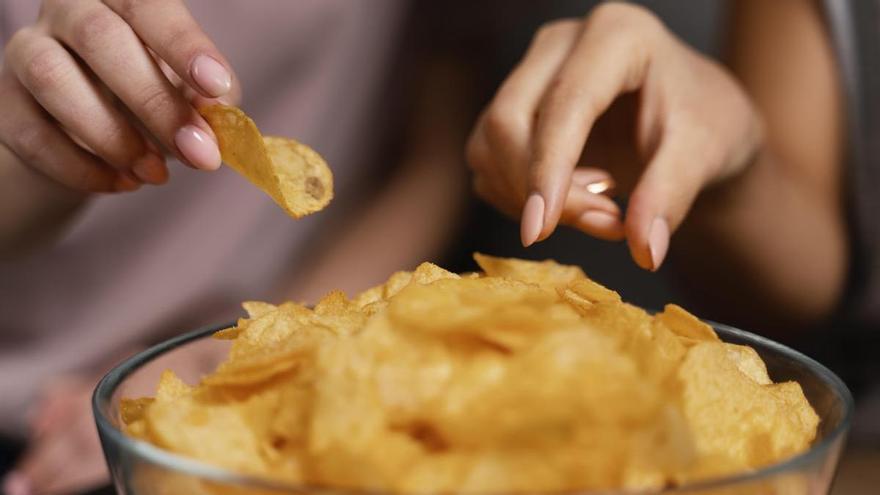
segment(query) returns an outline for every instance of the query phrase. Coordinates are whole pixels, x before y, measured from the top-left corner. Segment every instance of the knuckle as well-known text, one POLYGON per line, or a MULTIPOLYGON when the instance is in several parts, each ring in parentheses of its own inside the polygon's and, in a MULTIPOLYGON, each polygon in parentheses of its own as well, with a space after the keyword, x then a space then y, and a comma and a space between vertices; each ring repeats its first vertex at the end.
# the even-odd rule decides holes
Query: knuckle
POLYGON ((566 18, 545 23, 537 29, 534 39, 535 43, 552 42, 567 38, 580 29, 581 22, 576 19, 566 18))
POLYGON ((588 15, 587 21, 590 27, 600 27, 612 39, 625 43, 630 43, 640 40, 645 40, 653 38, 653 34, 664 28, 661 20, 648 8, 638 5, 616 2, 608 2, 595 7, 588 15))
POLYGON ((105 8, 96 8, 82 14, 73 24, 70 33, 70 42, 77 50, 85 54, 92 53, 107 47, 123 36, 127 35, 130 29, 116 14, 105 8))
POLYGON ((58 88, 69 77, 69 70, 63 56, 54 49, 49 48, 37 50, 24 61, 19 73, 22 82, 32 93, 43 93, 58 88))
POLYGON ((525 124, 524 120, 519 113, 504 105, 494 105, 486 112, 484 124, 487 139, 492 145, 505 148, 515 146, 520 138, 525 124))
POLYGON ((176 103, 174 98, 167 88, 160 84, 152 84, 143 88, 136 97, 137 108, 141 110, 145 115, 156 116, 172 116, 176 117, 175 107, 176 103))
POLYGON ((479 142, 482 138, 472 136, 468 141, 465 148, 465 160, 471 170, 478 172, 485 170, 487 168, 488 160, 488 151, 483 143, 479 142))
POLYGON ((130 21, 135 18, 143 12, 146 12, 158 6, 154 4, 159 3, 159 0, 114 0, 107 2, 114 10, 118 12, 121 17, 130 21))
POLYGON ((582 84, 570 81, 560 76, 553 79, 548 87, 547 95, 543 106, 550 111, 558 111, 572 108, 572 105, 577 105, 578 112, 584 115, 586 119, 592 119, 599 111, 601 106, 594 93, 590 91, 582 84))

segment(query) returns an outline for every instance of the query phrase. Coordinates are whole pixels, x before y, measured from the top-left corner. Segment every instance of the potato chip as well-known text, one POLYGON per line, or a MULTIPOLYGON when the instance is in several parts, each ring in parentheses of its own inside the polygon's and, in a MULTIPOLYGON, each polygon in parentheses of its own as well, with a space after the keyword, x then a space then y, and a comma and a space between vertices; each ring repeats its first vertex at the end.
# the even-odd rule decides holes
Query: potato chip
POLYGON ((222 158, 230 166, 266 193, 291 216, 298 218, 322 210, 329 202, 333 195, 332 173, 320 155, 305 145, 291 139, 262 136, 253 121, 237 107, 214 105, 200 109, 201 114, 209 124, 217 137, 222 158))
MULTIPOLYGON (((291 483, 391 493, 500 493, 655 490, 691 481, 752 470, 806 450, 816 434, 818 420, 797 382, 773 383, 759 354, 749 347, 720 342, 713 329, 674 304, 655 316, 622 301, 618 294, 587 278, 580 269, 557 264, 498 258, 474 255, 485 273, 460 276, 426 262, 350 299, 340 291, 330 292, 312 308, 299 304, 244 303, 248 316, 214 337, 231 340, 228 359, 193 387, 168 372, 161 376, 155 399, 124 399, 119 406, 126 433, 162 447, 228 469, 291 483)), ((759 483, 756 490, 776 489, 759 483)))
POLYGON ((673 332, 682 338, 682 342, 689 344, 706 341, 715 342, 719 342, 720 340, 712 328, 679 306, 672 304, 665 305, 664 311, 655 315, 655 320, 663 324, 673 332))
POLYGON ((508 278, 522 282, 538 284, 550 288, 565 287, 572 281, 585 278, 583 271, 578 266, 561 265, 552 260, 538 261, 533 261, 510 258, 494 257, 479 253, 474 253, 474 259, 487 276, 508 278))

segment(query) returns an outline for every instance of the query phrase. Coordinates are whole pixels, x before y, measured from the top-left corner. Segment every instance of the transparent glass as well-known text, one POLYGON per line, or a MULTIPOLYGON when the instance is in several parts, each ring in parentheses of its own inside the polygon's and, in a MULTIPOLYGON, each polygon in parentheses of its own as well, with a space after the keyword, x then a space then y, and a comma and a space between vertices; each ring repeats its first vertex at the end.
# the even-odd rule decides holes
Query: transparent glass
MULTIPOLYGON (((162 370, 171 368, 189 383, 195 383, 203 375, 213 370, 224 355, 228 342, 211 339, 210 334, 231 324, 226 324, 202 328, 159 344, 126 360, 110 371, 98 384, 93 397, 93 408, 102 445, 116 489, 120 495, 156 495, 337 493, 351 495, 354 491, 315 487, 291 486, 245 476, 164 451, 150 444, 127 437, 120 429, 119 398, 151 395, 162 370)), ((791 349, 762 337, 720 324, 713 324, 720 337, 728 342, 748 345, 756 349, 766 363, 773 381, 797 380, 802 386, 805 394, 821 419, 817 439, 809 451, 781 463, 748 473, 657 492, 639 492, 640 495, 685 494, 823 495, 829 493, 853 412, 853 400, 844 383, 826 367, 791 349)), ((636 492, 603 492, 604 495, 631 494, 636 492)))

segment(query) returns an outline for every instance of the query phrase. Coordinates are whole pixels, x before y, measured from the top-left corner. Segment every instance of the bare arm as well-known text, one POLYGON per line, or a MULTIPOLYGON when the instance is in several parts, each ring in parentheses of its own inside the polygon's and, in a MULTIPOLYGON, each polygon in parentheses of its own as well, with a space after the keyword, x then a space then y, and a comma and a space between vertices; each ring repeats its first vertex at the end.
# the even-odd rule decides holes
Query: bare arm
POLYGON ((754 162, 742 175, 707 191, 698 200, 673 249, 681 258, 679 265, 690 281, 709 293, 721 316, 766 326, 770 320, 785 326, 814 322, 831 314, 842 292, 847 266, 847 243, 842 202, 843 108, 831 45, 816 2, 808 0, 740 0, 734 3, 729 43, 729 65, 747 91, 765 122, 765 141, 754 162))

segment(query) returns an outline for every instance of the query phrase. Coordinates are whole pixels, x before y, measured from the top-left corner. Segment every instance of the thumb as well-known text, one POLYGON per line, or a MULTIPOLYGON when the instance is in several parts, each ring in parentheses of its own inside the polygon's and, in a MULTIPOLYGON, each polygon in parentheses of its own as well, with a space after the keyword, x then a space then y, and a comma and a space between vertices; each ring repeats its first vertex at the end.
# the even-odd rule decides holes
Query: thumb
POLYGON ((632 258, 643 269, 655 271, 660 267, 666 256, 671 236, 681 224, 706 181, 707 172, 714 161, 706 146, 696 145, 688 139, 676 139, 670 136, 664 139, 643 173, 630 198, 624 226, 628 244, 632 258))

